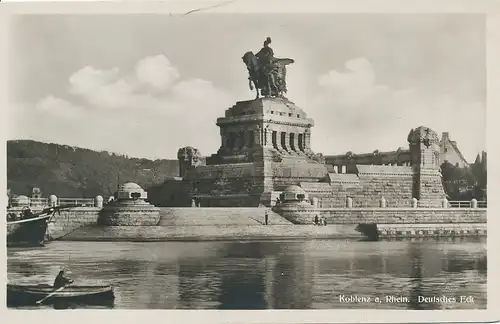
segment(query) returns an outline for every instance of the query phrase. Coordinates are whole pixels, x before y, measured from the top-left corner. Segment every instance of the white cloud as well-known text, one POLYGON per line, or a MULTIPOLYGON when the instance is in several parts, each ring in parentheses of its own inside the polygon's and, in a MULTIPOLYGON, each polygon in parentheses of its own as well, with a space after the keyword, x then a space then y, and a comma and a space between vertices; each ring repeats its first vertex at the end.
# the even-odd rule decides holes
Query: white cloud
MULTIPOLYGON (((36 113, 22 113, 23 118, 18 120, 31 138, 97 149, 121 152, 134 156, 153 158, 174 158, 179 147, 190 145, 199 148, 205 156, 216 151, 220 145, 220 134, 214 120, 224 115, 226 109, 242 98, 231 95, 209 81, 195 78, 185 79, 166 57, 160 55, 147 57, 139 61, 128 75, 116 68, 104 69, 86 66, 69 77, 69 95, 74 96, 75 102, 50 95, 36 103, 36 113), (45 124, 51 127, 38 127, 45 124)), ((363 57, 346 62, 344 71, 331 70, 316 78, 317 93, 303 98, 305 112, 317 122, 312 132, 312 143, 314 151, 329 154, 340 154, 350 151, 361 153, 378 149, 382 151, 395 149, 400 146, 407 147, 406 137, 410 129, 423 125, 430 127, 439 133, 447 131, 458 144, 467 159, 473 160, 477 152, 485 148, 485 108, 482 102, 462 102, 447 94, 433 94, 410 88, 396 89, 379 83, 371 62, 363 57)), ((22 138, 20 131, 16 130, 16 138, 22 138)), ((296 97, 291 90, 290 97, 293 101, 296 97)))
POLYGON ((389 150, 402 146, 407 147, 406 136, 410 129, 423 125, 430 127, 439 133, 449 131, 452 139, 456 141, 467 159, 472 161, 479 150, 485 149, 485 108, 482 102, 462 102, 448 94, 433 94, 413 89, 395 89, 377 82, 375 71, 370 61, 363 57, 345 62, 346 71, 329 71, 317 78, 318 92, 311 99, 311 116, 317 121, 312 139, 315 150, 331 154, 341 154, 351 150, 355 152, 371 152, 376 149, 389 150))
POLYGON ((180 75, 176 67, 172 66, 171 62, 163 55, 159 55, 155 56, 147 57, 138 62, 135 70, 136 76, 139 82, 150 86, 154 91, 164 91, 170 88, 180 77, 180 75))
POLYGON ((63 99, 49 95, 36 103, 36 108, 42 112, 53 116, 57 116, 65 118, 70 118, 72 119, 80 117, 81 113, 83 112, 83 108, 63 99))
POLYGON ((126 75, 116 68, 106 70, 88 66, 77 71, 69 77, 69 95, 73 96, 75 103, 58 97, 48 96, 37 103, 35 113, 26 118, 24 123, 33 126, 28 137, 46 141, 52 141, 96 149, 123 152, 133 156, 155 158, 175 157, 178 148, 188 145, 198 147, 206 154, 211 154, 220 147, 220 133, 214 122, 235 101, 223 90, 218 88, 210 81, 199 79, 183 79, 175 66, 163 55, 143 58, 136 64, 134 72, 126 75), (42 130, 36 126, 44 123, 52 125, 42 130))

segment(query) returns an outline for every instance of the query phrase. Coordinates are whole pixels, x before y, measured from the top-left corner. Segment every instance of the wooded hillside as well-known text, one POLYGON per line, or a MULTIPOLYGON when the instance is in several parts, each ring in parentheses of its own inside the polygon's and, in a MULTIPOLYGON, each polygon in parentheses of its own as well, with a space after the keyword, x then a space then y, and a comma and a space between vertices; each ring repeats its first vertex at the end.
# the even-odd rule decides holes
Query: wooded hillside
POLYGON ((153 185, 164 182, 166 178, 178 175, 178 165, 177 160, 158 159, 153 161, 146 159, 133 158, 104 151, 99 152, 88 149, 56 144, 50 144, 29 140, 7 141, 7 184, 12 194, 31 196, 32 188, 36 187, 40 188, 44 197, 54 194, 60 197, 72 197, 93 198, 97 195, 110 196, 116 191, 118 181, 122 183, 130 181, 137 183, 145 189, 153 185))

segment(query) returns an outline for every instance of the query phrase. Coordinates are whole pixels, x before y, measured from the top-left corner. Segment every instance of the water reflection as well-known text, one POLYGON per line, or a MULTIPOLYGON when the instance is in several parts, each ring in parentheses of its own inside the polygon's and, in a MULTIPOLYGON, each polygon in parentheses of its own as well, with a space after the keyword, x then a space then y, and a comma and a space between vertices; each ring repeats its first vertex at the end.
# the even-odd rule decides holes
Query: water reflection
POLYGON ((463 241, 457 242, 423 241, 363 242, 330 240, 314 241, 225 242, 159 243, 95 243, 55 242, 42 249, 32 251, 8 249, 8 281, 39 283, 52 281, 57 267, 68 262, 74 279, 79 282, 103 281, 115 284, 115 308, 175 309, 270 309, 368 308, 407 309, 486 308, 486 245, 484 241, 463 241), (345 303, 340 299, 340 295, 377 296, 405 296, 409 302, 397 301, 378 303, 345 303), (432 302, 418 300, 423 297, 473 295, 476 301, 472 304, 432 302))

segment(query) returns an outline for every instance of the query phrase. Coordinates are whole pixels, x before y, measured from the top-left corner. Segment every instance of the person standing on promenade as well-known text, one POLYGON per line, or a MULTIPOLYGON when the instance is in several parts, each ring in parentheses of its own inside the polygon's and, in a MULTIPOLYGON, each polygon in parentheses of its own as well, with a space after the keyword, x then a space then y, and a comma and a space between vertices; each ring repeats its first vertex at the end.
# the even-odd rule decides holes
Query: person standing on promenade
POLYGON ((265 215, 265 225, 268 225, 268 211, 266 208, 265 215))

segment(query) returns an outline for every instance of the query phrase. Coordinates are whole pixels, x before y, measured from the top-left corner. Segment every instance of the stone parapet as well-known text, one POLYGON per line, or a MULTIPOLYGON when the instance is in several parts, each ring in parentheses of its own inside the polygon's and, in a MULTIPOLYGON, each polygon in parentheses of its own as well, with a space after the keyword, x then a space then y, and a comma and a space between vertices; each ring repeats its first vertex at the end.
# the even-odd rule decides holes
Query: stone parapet
POLYGON ((319 213, 327 219, 328 223, 339 224, 400 224, 425 224, 448 223, 487 223, 487 209, 457 208, 358 208, 318 208, 319 213))
POLYGON ((377 231, 378 237, 382 239, 387 238, 427 238, 431 237, 435 238, 446 237, 457 237, 480 236, 487 236, 487 223, 437 223, 435 224, 385 224, 377 225, 377 231))

